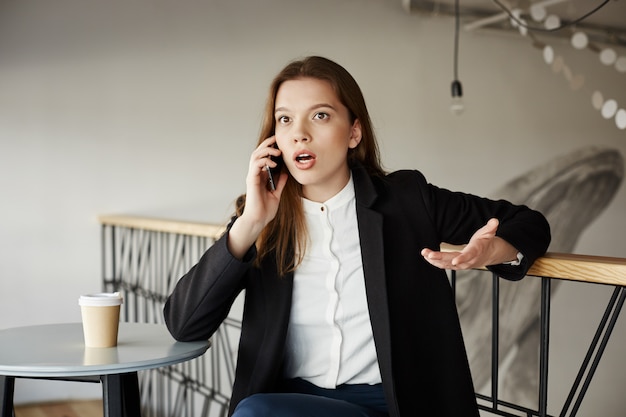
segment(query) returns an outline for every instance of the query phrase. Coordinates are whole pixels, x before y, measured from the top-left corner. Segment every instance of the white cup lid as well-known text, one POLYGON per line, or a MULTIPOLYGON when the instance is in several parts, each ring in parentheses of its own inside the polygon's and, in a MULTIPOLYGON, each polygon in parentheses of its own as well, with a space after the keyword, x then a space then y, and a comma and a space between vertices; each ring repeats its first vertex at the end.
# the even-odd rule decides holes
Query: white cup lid
POLYGON ((123 304, 123 299, 118 291, 114 293, 99 293, 93 294, 81 295, 79 299, 79 305, 84 306, 115 306, 123 304))

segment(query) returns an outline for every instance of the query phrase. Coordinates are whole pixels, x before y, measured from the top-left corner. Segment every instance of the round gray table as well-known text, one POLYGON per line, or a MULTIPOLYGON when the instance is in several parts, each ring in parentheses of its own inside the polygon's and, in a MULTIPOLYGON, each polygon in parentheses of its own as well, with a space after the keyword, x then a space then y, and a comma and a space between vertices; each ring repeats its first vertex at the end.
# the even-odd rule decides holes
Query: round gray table
POLYGON ((210 345, 210 341, 188 342, 176 342, 163 325, 136 323, 120 323, 118 345, 111 348, 85 348, 81 323, 66 323, 22 327, 0 330, 0 417, 12 417, 13 407, 14 379, 18 377, 94 381, 102 382, 103 394, 104 417, 140 416, 140 404, 137 371, 166 366, 186 361, 203 355, 210 345))

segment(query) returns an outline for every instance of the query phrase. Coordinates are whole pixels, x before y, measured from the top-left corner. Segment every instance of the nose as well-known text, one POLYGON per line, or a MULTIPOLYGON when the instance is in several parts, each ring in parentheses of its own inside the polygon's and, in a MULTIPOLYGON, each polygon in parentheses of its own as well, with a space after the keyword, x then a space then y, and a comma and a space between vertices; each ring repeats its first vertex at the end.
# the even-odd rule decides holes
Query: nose
POLYGON ((291 135, 294 143, 302 142, 306 142, 310 141, 310 136, 304 122, 300 121, 301 122, 295 122, 292 129, 291 135))

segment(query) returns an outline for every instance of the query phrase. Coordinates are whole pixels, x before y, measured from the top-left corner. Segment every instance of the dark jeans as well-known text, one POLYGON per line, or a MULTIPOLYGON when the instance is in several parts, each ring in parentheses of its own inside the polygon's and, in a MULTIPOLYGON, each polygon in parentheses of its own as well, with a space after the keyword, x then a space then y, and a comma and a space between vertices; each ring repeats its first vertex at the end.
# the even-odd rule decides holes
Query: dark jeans
POLYGON ((382 417, 388 417, 387 408, 381 384, 373 385, 362 384, 352 385, 342 385, 334 389, 324 389, 301 379, 287 380, 282 393, 265 393, 255 394, 242 400, 236 408, 233 417, 382 417))

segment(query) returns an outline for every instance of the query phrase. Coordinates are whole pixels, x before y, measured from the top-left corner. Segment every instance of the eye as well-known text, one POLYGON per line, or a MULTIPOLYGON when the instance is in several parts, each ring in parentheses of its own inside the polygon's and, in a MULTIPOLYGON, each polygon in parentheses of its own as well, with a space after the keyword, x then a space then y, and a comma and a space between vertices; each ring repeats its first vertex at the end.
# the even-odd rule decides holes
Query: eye
POLYGON ((325 120, 329 118, 330 116, 328 113, 324 112, 319 112, 314 115, 314 119, 319 120, 325 120))
POLYGON ((285 124, 289 122, 290 120, 291 119, 287 116, 283 116, 285 115, 281 116, 278 116, 276 119, 277 123, 281 124, 285 124))

